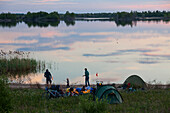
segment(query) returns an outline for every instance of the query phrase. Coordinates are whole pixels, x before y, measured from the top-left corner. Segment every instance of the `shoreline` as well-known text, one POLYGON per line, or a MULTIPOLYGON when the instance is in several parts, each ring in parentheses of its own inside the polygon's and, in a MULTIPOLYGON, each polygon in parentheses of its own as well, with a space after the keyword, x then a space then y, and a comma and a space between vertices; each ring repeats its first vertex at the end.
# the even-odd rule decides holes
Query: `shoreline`
MULTIPOLYGON (((99 20, 106 20, 110 21, 110 20, 114 21, 123 20, 138 21, 145 20, 143 21, 152 20, 166 20, 170 19, 170 18, 162 17, 137 17, 134 19, 118 19, 118 20, 112 17, 113 18, 107 17, 101 17, 103 18, 99 17, 75 17, 75 19, 71 21, 77 21, 81 20, 84 21, 99 20)), ((6 19, 0 19, 0 22, 8 23, 9 21, 9 23, 12 22, 16 22, 17 23, 22 21, 23 22, 40 22, 38 20, 34 21, 30 20, 25 20, 19 19, 21 20, 6 19)), ((48 22, 46 23, 51 22, 63 21, 65 20, 61 20, 47 19, 43 19, 45 20, 41 20, 41 22, 48 22)))
MULTIPOLYGON (((45 84, 37 84, 39 83, 35 84, 25 84, 13 83, 9 83, 9 87, 12 89, 45 89, 45 84)), ((170 89, 170 84, 148 84, 147 83, 148 89, 157 89, 155 88, 160 89, 170 89)), ((83 84, 79 84, 75 85, 70 85, 70 87, 82 87, 85 85, 83 84)), ((66 89, 66 85, 62 84, 53 84, 56 85, 60 85, 61 90, 62 89, 66 89)), ((121 85, 123 84, 115 84, 115 86, 116 88, 121 85)), ((96 85, 97 84, 92 84, 91 87, 95 87, 96 85)), ((102 84, 105 85, 112 85, 110 84, 102 84)))

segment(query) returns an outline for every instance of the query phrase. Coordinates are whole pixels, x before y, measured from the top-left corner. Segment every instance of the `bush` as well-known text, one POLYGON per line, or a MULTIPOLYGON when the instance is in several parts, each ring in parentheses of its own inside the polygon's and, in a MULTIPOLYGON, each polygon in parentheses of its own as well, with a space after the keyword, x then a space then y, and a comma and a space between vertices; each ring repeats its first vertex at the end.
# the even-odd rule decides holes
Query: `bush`
POLYGON ((11 99, 10 90, 9 89, 8 82, 7 78, 3 77, 0 77, 0 102, 1 100, 0 105, 0 112, 4 113, 7 112, 8 112, 12 110, 12 104, 11 101, 12 103, 11 99))

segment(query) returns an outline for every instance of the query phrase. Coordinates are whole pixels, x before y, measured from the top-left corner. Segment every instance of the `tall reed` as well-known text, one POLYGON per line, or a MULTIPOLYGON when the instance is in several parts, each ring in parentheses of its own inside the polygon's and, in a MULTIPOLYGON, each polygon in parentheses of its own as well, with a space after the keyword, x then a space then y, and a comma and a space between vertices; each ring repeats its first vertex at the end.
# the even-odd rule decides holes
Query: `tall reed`
POLYGON ((1 74, 17 75, 21 75, 22 73, 22 75, 30 73, 35 73, 37 70, 37 66, 41 64, 38 64, 36 60, 34 59, 19 58, 15 57, 15 58, 8 59, 4 58, 0 59, 0 64, 1 74))

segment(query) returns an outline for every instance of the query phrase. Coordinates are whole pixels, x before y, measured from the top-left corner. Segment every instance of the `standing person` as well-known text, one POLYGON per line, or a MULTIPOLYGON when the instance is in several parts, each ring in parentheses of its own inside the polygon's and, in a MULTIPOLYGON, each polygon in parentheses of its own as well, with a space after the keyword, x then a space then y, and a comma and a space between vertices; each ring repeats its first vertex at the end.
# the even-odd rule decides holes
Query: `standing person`
POLYGON ((51 86, 52 79, 51 81, 52 78, 52 75, 51 74, 48 70, 47 68, 45 74, 44 72, 44 77, 46 77, 46 85, 49 89, 49 87, 48 83, 50 83, 50 88, 51 86))
POLYGON ((85 76, 85 85, 87 88, 87 83, 89 87, 90 86, 89 79, 89 71, 88 73, 87 68, 83 69, 85 70, 85 75, 82 76, 85 76))
POLYGON ((67 88, 71 87, 69 85, 69 78, 67 78, 67 88))

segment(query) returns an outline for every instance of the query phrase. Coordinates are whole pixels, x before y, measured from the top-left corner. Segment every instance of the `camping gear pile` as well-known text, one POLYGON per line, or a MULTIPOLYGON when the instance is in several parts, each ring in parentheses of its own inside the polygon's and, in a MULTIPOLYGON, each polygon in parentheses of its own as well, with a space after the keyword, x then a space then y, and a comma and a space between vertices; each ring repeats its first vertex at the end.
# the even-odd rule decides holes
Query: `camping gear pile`
MULTIPOLYGON (((47 89, 47 92, 46 92, 49 96, 54 98, 59 97, 76 96, 88 94, 92 94, 93 95, 93 99, 94 101, 98 100, 101 101, 105 100, 110 104, 115 104, 122 103, 123 101, 123 99, 121 95, 117 89, 116 87, 115 89, 115 84, 109 85, 105 85, 101 84, 104 82, 99 81, 101 82, 97 82, 97 87, 87 87, 83 86, 82 88, 67 88, 65 93, 61 90, 60 89, 59 85, 52 85, 50 89, 47 89)), ((137 90, 139 89, 143 89, 141 90, 147 89, 147 86, 145 82, 139 76, 135 75, 131 75, 131 76, 127 78, 123 84, 123 85, 119 86, 123 89, 127 89, 132 92, 137 90)))
POLYGON ((50 99, 51 98, 65 97, 70 96, 77 96, 87 94, 89 94, 93 92, 94 88, 88 86, 88 87, 83 86, 82 88, 75 88, 71 87, 66 89, 65 94, 64 91, 60 89, 60 85, 51 85, 51 88, 45 88, 46 92, 43 93, 43 97, 50 99))
POLYGON ((119 92, 112 86, 108 85, 103 85, 100 83, 101 84, 97 84, 97 89, 92 87, 87 87, 83 86, 82 88, 67 88, 65 93, 61 90, 59 85, 52 85, 50 89, 45 89, 48 91, 43 94, 44 96, 45 94, 48 99, 53 98, 65 97, 72 96, 77 96, 81 95, 92 94, 93 96, 93 100, 102 100, 106 99, 108 103, 112 104, 115 103, 122 103, 123 101, 123 99, 119 92))
POLYGON ((89 86, 87 87, 83 86, 82 88, 74 88, 70 87, 72 88, 67 88, 66 91, 67 96, 75 96, 87 94, 93 93, 92 92, 95 88, 89 86))

